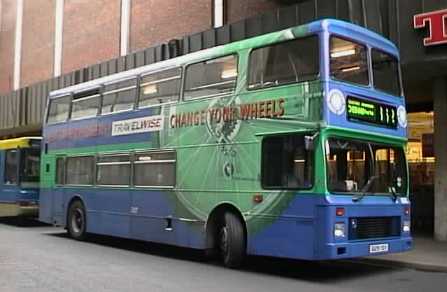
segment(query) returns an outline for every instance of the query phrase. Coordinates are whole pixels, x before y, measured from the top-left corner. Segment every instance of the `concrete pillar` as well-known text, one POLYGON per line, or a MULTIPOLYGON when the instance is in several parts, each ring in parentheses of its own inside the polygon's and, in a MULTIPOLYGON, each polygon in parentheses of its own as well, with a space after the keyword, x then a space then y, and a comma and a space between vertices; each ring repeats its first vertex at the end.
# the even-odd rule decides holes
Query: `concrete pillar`
POLYGON ((17 0, 16 17, 15 38, 15 42, 14 65, 14 79, 13 86, 14 90, 18 90, 20 87, 21 67, 22 45, 23 20, 23 11, 24 5, 23 0, 17 0))
POLYGON ((120 35, 121 33, 120 40, 120 55, 123 56, 127 55, 129 50, 129 45, 130 27, 131 5, 131 0, 121 0, 121 28, 120 35))
POLYGON ((224 25, 224 13, 225 15, 224 8, 224 4, 225 6, 224 0, 214 0, 213 3, 213 27, 216 28, 220 27, 224 25))
POLYGON ((435 126, 434 133, 434 141, 436 165, 435 168, 434 196, 435 213, 434 216, 435 220, 434 225, 435 239, 441 241, 447 241, 447 77, 440 77, 435 80, 433 88, 434 106, 434 122, 435 126))
POLYGON ((61 75, 62 62, 63 28, 64 5, 64 0, 56 0, 55 11, 55 19, 54 42, 54 68, 53 77, 57 77, 61 75))

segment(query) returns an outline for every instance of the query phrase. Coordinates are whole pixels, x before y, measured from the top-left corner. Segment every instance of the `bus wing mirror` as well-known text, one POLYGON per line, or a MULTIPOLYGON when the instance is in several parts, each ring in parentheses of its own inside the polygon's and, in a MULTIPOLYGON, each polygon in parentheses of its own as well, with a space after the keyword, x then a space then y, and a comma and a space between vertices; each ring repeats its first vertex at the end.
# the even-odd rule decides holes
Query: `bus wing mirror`
POLYGON ((309 135, 304 136, 305 148, 305 149, 309 151, 313 151, 315 148, 315 141, 318 135, 318 133, 315 133, 315 134, 311 136, 309 135))

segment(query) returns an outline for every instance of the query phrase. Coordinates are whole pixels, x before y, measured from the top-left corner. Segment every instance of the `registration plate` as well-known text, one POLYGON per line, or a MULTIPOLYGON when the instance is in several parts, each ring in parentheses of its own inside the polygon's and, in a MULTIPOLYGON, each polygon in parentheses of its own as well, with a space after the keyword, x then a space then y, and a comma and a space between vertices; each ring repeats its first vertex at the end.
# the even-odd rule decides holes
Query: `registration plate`
POLYGON ((377 244, 373 245, 370 245, 369 248, 369 253, 377 253, 388 252, 389 250, 389 244, 377 244))

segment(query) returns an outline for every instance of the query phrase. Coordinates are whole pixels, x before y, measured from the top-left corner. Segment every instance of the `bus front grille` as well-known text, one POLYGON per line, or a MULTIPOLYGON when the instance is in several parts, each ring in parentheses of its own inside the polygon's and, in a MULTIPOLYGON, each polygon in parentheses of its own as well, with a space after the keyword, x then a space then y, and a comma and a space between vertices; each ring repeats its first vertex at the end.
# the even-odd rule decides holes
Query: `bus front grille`
POLYGON ((349 240, 365 239, 382 238, 400 236, 400 217, 353 217, 349 219, 349 240))

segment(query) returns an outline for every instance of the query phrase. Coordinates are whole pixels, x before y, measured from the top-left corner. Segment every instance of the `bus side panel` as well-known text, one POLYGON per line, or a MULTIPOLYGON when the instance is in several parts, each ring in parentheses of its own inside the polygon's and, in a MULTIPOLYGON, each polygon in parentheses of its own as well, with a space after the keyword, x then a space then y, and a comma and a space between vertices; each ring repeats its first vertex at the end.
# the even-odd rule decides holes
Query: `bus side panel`
POLYGON ((87 232, 117 236, 122 237, 129 237, 130 216, 129 212, 131 199, 129 190, 119 190, 113 189, 107 190, 90 187, 65 188, 65 200, 64 198, 65 213, 64 218, 66 218, 70 202, 74 197, 80 197, 86 210, 87 220, 87 232))
POLYGON ((181 217, 177 210, 178 200, 173 190, 135 190, 132 194, 132 214, 130 230, 132 238, 155 242, 164 243, 193 248, 204 248, 205 244, 205 235, 203 231, 204 222, 196 221, 181 217))
MULTIPOLYGON (((1 195, 1 190, 3 187, 4 181, 4 177, 5 159, 5 152, 2 150, 0 150, 0 193, 1 195)), ((1 198, 0 200, 1 202, 1 198)))
POLYGON ((39 209, 39 220, 46 223, 53 224, 61 226, 65 226, 66 222, 65 218, 64 195, 64 189, 55 187, 51 189, 49 188, 43 188, 40 190, 39 209))
POLYGON ((292 200, 284 211, 276 218, 273 221, 266 216, 261 215, 257 218, 253 218, 256 224, 252 222, 248 224, 248 237, 247 250, 248 254, 289 258, 306 259, 312 259, 314 255, 317 223, 315 213, 315 207, 321 196, 313 195, 303 195, 297 194, 292 200), (256 227, 257 225, 262 227, 256 227))
POLYGON ((16 216, 18 215, 16 207, 17 197, 19 193, 19 189, 17 185, 5 184, 5 151, 0 151, 0 217, 16 216))
POLYGON ((172 196, 169 191, 157 190, 136 190, 132 192, 132 206, 130 212, 132 212, 130 231, 133 238, 150 241, 158 242, 175 243, 175 234, 170 230, 164 230, 169 228, 167 219, 173 217, 174 213, 174 200, 167 198, 172 196))
POLYGON ((53 216, 53 210, 52 206, 54 191, 49 189, 41 189, 40 191, 39 208, 39 221, 50 224, 54 223, 53 216))

